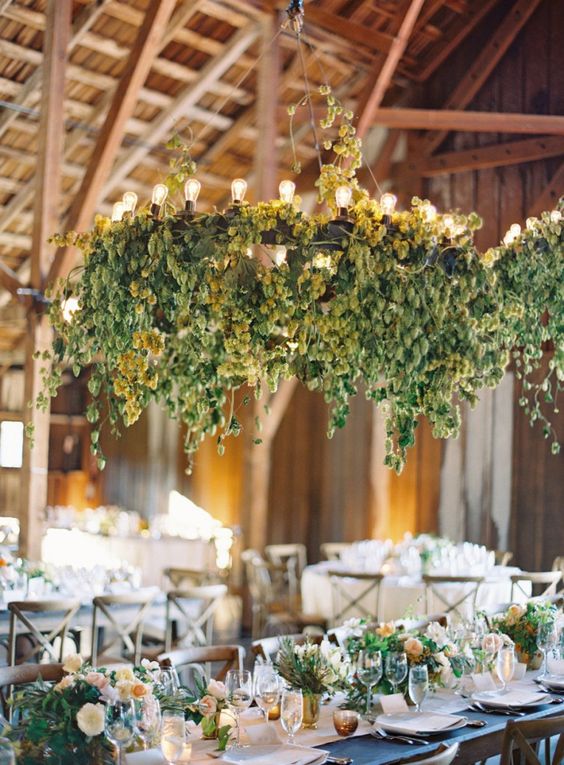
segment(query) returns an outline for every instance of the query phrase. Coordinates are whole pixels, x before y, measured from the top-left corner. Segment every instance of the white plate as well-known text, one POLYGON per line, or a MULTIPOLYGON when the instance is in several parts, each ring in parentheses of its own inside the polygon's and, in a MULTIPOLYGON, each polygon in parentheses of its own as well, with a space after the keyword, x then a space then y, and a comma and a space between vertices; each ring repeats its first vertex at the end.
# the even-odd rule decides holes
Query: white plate
POLYGON ((269 745, 245 747, 239 750, 230 749, 221 755, 221 762, 254 765, 264 765, 275 762, 279 765, 290 765, 294 763, 306 763, 310 765, 323 765, 329 752, 308 747, 279 744, 281 745, 269 745))
POLYGON ((497 691, 479 692, 472 694, 471 698, 487 707, 494 708, 520 708, 533 707, 545 703, 550 700, 550 696, 542 692, 531 692, 519 690, 515 690, 504 693, 497 691))
POLYGON ((540 682, 544 685, 552 689, 560 691, 564 691, 564 676, 560 675, 550 675, 550 674, 542 678, 540 678, 540 682))
POLYGON ((398 733, 408 735, 422 734, 427 735, 436 735, 463 727, 467 724, 467 718, 463 716, 428 712, 409 712, 394 714, 383 714, 378 716, 375 721, 375 725, 391 733, 398 733))

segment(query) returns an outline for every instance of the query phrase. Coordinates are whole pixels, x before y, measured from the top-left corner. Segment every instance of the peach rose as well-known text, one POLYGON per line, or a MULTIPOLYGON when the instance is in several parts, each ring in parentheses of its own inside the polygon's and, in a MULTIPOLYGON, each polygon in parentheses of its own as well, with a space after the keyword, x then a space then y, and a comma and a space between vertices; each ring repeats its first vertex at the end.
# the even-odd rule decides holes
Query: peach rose
POLYGON ((482 642, 482 649, 487 653, 493 654, 497 653, 503 644, 503 638, 499 634, 495 633, 488 633, 483 637, 482 642))
POLYGON ((85 677, 85 680, 88 684, 101 690, 107 686, 109 682, 108 678, 102 673, 94 671, 89 671, 85 677))
POLYGON ((405 641, 404 648, 407 654, 414 658, 418 658, 422 655, 424 648, 422 643, 418 638, 411 637, 405 641))
POLYGON ((212 679, 207 686, 207 690, 208 694, 219 700, 225 699, 226 695, 226 688, 223 682, 212 679))
POLYGON ((81 655, 77 653, 64 657, 63 662, 63 669, 65 672, 72 673, 77 672, 81 667, 83 663, 83 659, 81 655))
POLYGON ((389 637, 394 634, 396 630, 394 622, 389 622, 383 624, 376 629, 376 633, 380 636, 384 638, 389 637))
POLYGON ((53 690, 59 692, 60 692, 74 684, 75 679, 74 675, 67 675, 62 678, 60 682, 55 685, 53 690))
POLYGON ((138 698, 136 699, 142 698, 148 694, 148 689, 146 685, 140 682, 136 682, 133 686, 131 690, 131 694, 133 698, 138 698))
POLYGON ((215 715, 217 711, 217 699, 208 694, 203 696, 199 704, 199 710, 204 717, 211 717, 215 715))

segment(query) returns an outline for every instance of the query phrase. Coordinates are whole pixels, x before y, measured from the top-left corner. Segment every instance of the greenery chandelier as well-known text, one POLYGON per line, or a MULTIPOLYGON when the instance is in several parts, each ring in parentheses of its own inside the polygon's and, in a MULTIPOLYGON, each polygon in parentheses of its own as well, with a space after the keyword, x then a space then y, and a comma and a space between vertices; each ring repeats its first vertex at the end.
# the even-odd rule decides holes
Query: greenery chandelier
MULTIPOLYGON (((85 262, 52 289, 50 315, 55 332, 52 352, 44 354, 44 389, 35 403, 44 408, 61 384, 63 370, 70 365, 75 375, 89 367, 91 447, 101 469, 105 463, 98 439, 105 422, 116 435, 121 424, 132 425, 152 400, 165 407, 169 415, 186 425, 185 452, 193 454, 207 434, 215 437, 221 454, 226 436, 241 432, 234 391, 248 385, 258 399, 264 385, 274 392, 282 380, 297 377, 308 389, 320 391, 330 405, 329 436, 346 423, 350 398, 360 389, 381 408, 386 420, 386 464, 401 472, 420 417, 427 417, 435 437, 457 436, 460 428, 460 402, 477 403, 480 388, 498 386, 511 359, 523 390, 521 402, 532 422, 539 420, 555 454, 560 447, 546 415, 546 404, 555 403, 564 378, 563 246, 562 199, 556 209, 528 220, 524 230, 514 223, 500 245, 480 254, 474 245, 474 232, 482 225, 478 214, 438 213, 430 201, 413 198, 410 209, 397 211, 395 197, 387 192, 374 201, 356 180, 362 149, 349 113, 326 86, 319 89, 327 104, 327 114, 319 125, 328 137, 323 146, 335 159, 322 165, 316 187, 325 211, 310 215, 302 211, 291 180, 280 183, 280 199, 247 204, 245 180, 232 181, 232 204, 223 212, 198 213, 196 206, 200 186, 189 150, 177 137, 168 145, 178 152, 171 175, 154 189, 151 204, 136 212, 137 196, 129 191, 114 205, 112 219, 98 216, 92 231, 53 237, 57 246, 78 246, 85 262), (184 189, 184 202, 177 207, 171 200, 184 189), (543 349, 553 351, 543 366, 543 349)), ((255 442, 260 444, 260 423, 257 417, 255 442)))

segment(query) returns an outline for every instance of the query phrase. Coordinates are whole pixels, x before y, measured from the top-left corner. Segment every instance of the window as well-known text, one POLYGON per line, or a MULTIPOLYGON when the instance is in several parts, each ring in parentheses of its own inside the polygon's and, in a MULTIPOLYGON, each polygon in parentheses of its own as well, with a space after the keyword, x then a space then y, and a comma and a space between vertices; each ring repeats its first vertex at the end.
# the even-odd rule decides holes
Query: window
POLYGON ((5 468, 21 468, 23 460, 23 449, 24 427, 23 423, 18 421, 2 421, 0 424, 0 467, 5 468))

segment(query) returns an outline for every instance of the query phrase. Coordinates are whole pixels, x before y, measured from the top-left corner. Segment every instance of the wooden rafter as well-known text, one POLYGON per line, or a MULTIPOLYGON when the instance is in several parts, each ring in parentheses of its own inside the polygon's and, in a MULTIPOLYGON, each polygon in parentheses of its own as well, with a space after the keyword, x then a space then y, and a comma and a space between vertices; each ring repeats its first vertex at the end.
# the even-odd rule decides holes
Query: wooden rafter
POLYGON ((447 131, 481 132, 502 132, 506 133, 564 135, 564 116, 495 112, 399 108, 390 107, 377 109, 374 114, 374 122, 378 125, 408 130, 419 129, 434 131, 443 136, 447 131))
MULTIPOLYGON (((117 88, 106 120, 96 142, 90 163, 67 219, 67 227, 76 230, 82 230, 89 225, 99 199, 102 188, 108 177, 123 139, 127 122, 133 113, 138 98, 138 94, 149 72, 153 58, 157 52, 163 31, 176 4, 176 0, 152 0, 147 10, 145 21, 140 31, 117 88)), ((47 282, 50 283, 68 271, 73 255, 72 250, 65 248, 58 248, 49 271, 47 282)))
POLYGON ((369 83, 367 88, 361 97, 357 110, 358 116, 357 133, 361 138, 365 136, 373 122, 374 113, 380 106, 398 65, 404 53, 423 4, 425 0, 410 0, 396 37, 395 37, 383 63, 379 65, 375 81, 369 83))
POLYGON ((554 208, 560 197, 562 196, 564 187, 564 162, 562 162, 559 167, 541 193, 535 200, 531 206, 529 214, 533 216, 538 215, 542 212, 554 208))
POLYGON ((377 50, 387 54, 393 46, 394 38, 390 35, 356 23, 326 11, 319 7, 309 4, 306 11, 306 25, 310 23, 347 40, 355 45, 362 45, 371 50, 377 50))
POLYGON ((532 138, 495 144, 484 146, 462 151, 452 152, 427 157, 409 168, 414 172, 426 177, 499 167, 540 160, 557 156, 564 154, 564 137, 556 136, 532 138))
POLYGON ((13 295, 17 295, 17 292, 23 285, 20 280, 17 273, 12 270, 4 263, 0 259, 0 283, 13 295))
MULTIPOLYGON (((465 108, 479 91, 542 0, 516 0, 511 8, 495 32, 489 36, 484 46, 470 67, 442 106, 445 110, 465 108)), ((432 153, 444 140, 450 128, 446 127, 423 138, 420 145, 421 150, 425 153, 432 153)), ((508 129, 500 132, 521 132, 508 129)))

